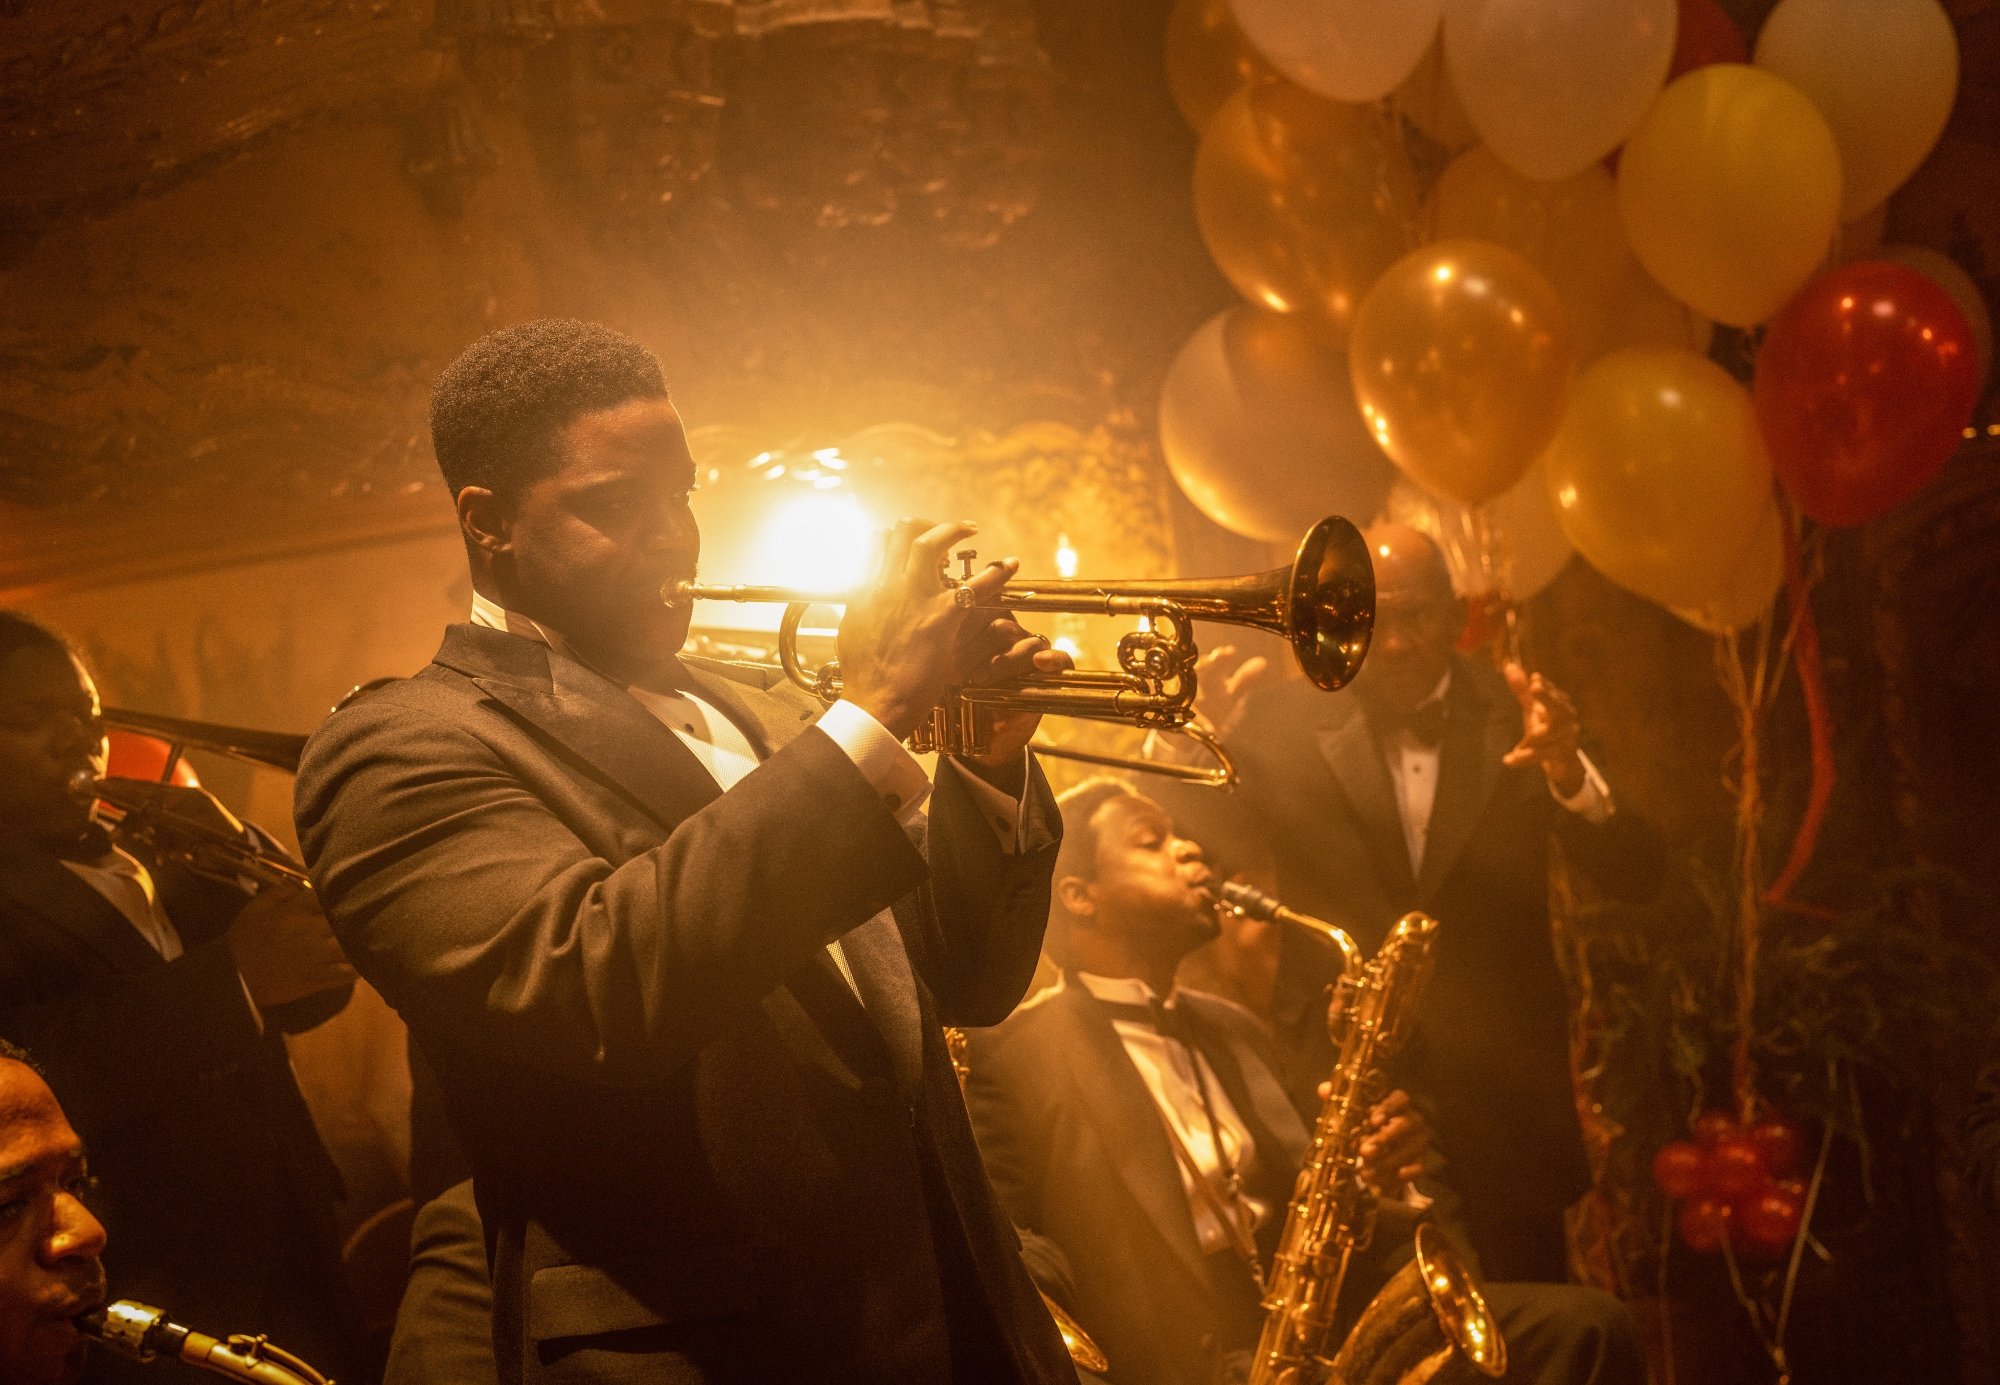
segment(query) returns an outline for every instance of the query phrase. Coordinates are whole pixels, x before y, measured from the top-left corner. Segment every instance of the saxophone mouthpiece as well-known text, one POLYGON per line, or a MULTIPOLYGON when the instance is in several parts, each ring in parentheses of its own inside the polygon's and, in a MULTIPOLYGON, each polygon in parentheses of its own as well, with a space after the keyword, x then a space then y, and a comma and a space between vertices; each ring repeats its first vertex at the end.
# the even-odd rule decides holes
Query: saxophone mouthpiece
POLYGON ((1278 921, 1282 906, 1275 898, 1251 885, 1236 881, 1225 881, 1220 885, 1218 893, 1218 907, 1230 909, 1240 914, 1268 921, 1278 921))

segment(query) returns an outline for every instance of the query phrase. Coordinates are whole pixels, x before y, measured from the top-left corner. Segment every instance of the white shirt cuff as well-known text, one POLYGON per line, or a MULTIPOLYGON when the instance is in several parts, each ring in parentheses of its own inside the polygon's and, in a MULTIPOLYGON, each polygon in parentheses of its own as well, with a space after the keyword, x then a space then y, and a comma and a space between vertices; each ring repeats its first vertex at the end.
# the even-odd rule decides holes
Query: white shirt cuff
POLYGON ((1584 783, 1574 795, 1566 796, 1558 793, 1551 781, 1550 792, 1560 806, 1583 817, 1592 824, 1600 824, 1613 815, 1615 808, 1607 783, 1587 755, 1579 751, 1579 758, 1584 770, 1584 783))
POLYGON ((1045 824, 1038 824, 1042 841, 1030 843, 1024 801, 1002 791, 949 757, 941 757, 940 764, 948 764, 968 789, 983 818, 992 828, 1004 851, 1013 855, 1023 854, 1053 839, 1045 824))
POLYGON ((870 714, 858 706, 841 700, 829 706, 816 723, 847 755, 899 820, 907 821, 916 814, 931 793, 931 783, 922 766, 898 738, 870 714))

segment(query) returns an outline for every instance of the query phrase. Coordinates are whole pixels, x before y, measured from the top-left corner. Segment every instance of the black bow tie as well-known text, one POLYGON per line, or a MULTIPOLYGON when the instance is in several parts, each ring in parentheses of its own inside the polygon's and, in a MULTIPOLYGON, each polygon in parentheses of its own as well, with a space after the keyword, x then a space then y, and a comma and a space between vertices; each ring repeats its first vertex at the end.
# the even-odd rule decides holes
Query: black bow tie
POLYGON ((1097 1003, 1114 1022, 1129 1022, 1153 1029, 1165 1036, 1186 1042, 1186 1030, 1184 1013, 1179 1006, 1155 1000, 1146 1004, 1105 1000, 1098 997, 1097 1003))
POLYGON ((1374 709, 1372 718, 1379 732, 1385 739, 1398 733, 1406 733, 1424 746, 1434 747, 1440 744, 1444 736, 1447 714, 1444 699, 1435 698, 1412 709, 1397 711, 1386 709, 1374 709))

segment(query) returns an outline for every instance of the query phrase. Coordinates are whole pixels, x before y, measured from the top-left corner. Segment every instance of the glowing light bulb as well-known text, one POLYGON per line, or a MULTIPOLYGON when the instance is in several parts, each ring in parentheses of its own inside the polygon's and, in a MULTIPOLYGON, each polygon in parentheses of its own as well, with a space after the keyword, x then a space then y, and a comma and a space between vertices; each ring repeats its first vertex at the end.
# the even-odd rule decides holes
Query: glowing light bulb
POLYGON ((1073 579, 1078 571, 1079 555, 1072 545, 1067 533, 1058 533, 1055 554, 1055 561, 1059 577, 1066 579, 1073 579))

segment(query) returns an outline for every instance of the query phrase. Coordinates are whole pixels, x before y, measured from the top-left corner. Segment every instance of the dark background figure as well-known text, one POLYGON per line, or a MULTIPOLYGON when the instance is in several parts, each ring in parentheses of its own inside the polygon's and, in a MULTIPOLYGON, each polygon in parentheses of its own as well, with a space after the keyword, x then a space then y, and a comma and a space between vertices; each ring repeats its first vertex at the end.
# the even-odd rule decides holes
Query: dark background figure
MULTIPOLYGON (((255 893, 160 860, 95 824, 74 780, 104 771, 103 730, 94 682, 57 636, 15 615, 0 612, 0 1032, 29 1048, 61 1089, 105 1186, 102 1212, 117 1241, 106 1262, 117 1294, 153 1303, 209 1331, 263 1333, 341 1379, 369 1379, 341 1275, 334 1212, 340 1186, 289 1067, 283 1036, 321 1023, 344 1004, 353 978, 310 894, 274 885, 255 893)), ((91 1379, 117 1380, 142 1368, 102 1357, 91 1365, 91 1379)))
MULTIPOLYGON (((474 582, 474 623, 450 626, 434 663, 337 711, 309 742, 296 788, 300 838, 333 920, 359 968, 410 1023, 468 1160, 491 1252, 495 1357, 501 1381, 1061 1381, 1074 1375, 983 1174, 939 1026, 997 1021, 1025 991, 1039 950, 1058 823, 1046 785, 1024 751, 1033 720, 997 729, 992 756, 940 765, 935 790, 900 742, 953 681, 1068 665, 1013 623, 969 616, 939 581, 940 561, 969 525, 898 526, 882 582, 841 624, 845 698, 826 709, 770 671, 679 657, 689 610, 660 601, 663 584, 693 575, 701 539, 687 503, 696 470, 656 360, 631 340, 589 324, 546 320, 482 337, 438 382, 432 437, 460 516, 474 582)), ((970 579, 979 594, 1013 574, 1011 560, 970 579)))
MULTIPOLYGON (((1209 874, 1199 846, 1179 834, 1163 808, 1117 780, 1096 780, 1064 794, 1065 839, 1056 873, 1051 945, 1066 966, 1060 985, 1039 994, 998 1027, 971 1036, 967 1099, 1002 1203, 1022 1225, 1049 1236, 1070 1260, 1078 1316, 1107 1352, 1113 1382, 1204 1385, 1240 1379, 1265 1318, 1250 1260, 1269 1265, 1310 1134, 1285 1092, 1266 1030, 1251 1014, 1226 1000, 1174 985, 1182 957, 1217 932, 1209 874)), ((1637 1385, 1646 1378, 1635 1327, 1615 1298, 1568 1284, 1488 1283, 1489 1301, 1509 1345, 1509 1381, 1564 1385, 1637 1385)), ((1428 1161, 1427 1125, 1401 1092, 1391 1092, 1374 1110, 1360 1151, 1382 1211, 1374 1241, 1356 1260, 1341 1293, 1341 1333, 1410 1254, 1410 1233, 1424 1200, 1410 1191, 1428 1161)))
MULTIPOLYGON (((1242 786, 1227 802, 1169 789, 1162 794, 1195 833, 1266 837, 1276 860, 1276 890, 1290 906, 1341 925, 1371 952, 1402 913, 1419 908, 1441 920, 1435 967, 1399 1077, 1430 1115, 1446 1181, 1462 1203, 1462 1232, 1492 1279, 1558 1281, 1568 1277, 1562 1213, 1589 1185, 1569 1066, 1568 999, 1555 962, 1548 907, 1551 841, 1587 880, 1625 899, 1654 890, 1663 867, 1656 838, 1630 812, 1620 810, 1596 766, 1580 753, 1580 722, 1568 697, 1547 680, 1510 665, 1505 677, 1454 651, 1465 618, 1441 553, 1426 535, 1389 524, 1368 531, 1378 584, 1377 625, 1367 661, 1349 693, 1330 697, 1310 686, 1210 677, 1205 709, 1238 761, 1242 786)), ((1331 1065, 1322 1001, 1336 964, 1316 939, 1283 934, 1269 1019, 1285 1052, 1294 1096, 1302 1101, 1331 1065)))
POLYGON ((89 1346, 72 1324, 77 1315, 101 1304, 106 1296, 106 1277, 101 1258, 107 1234, 89 1206, 93 1185, 84 1146, 28 1054, 12 1043, 0 1039, 0 1379, 11 1385, 73 1385, 83 1377, 89 1346))

